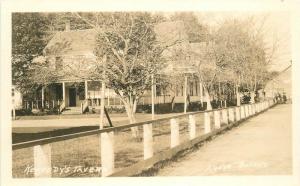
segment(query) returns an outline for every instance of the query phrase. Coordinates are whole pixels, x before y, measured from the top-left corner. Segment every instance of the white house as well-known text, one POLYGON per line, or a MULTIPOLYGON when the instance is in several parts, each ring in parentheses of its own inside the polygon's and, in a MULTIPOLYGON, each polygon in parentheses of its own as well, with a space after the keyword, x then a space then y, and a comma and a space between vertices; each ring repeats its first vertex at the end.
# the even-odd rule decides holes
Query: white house
MULTIPOLYGON (((96 57, 93 52, 95 47, 96 35, 97 35, 96 31, 92 29, 80 30, 70 30, 70 26, 66 24, 66 30, 57 32, 45 47, 43 51, 44 56, 49 65, 49 69, 59 73, 61 71, 65 71, 59 78, 46 87, 41 90, 41 98, 42 108, 46 104, 55 106, 58 102, 61 106, 61 110, 68 107, 68 110, 75 110, 83 105, 88 106, 99 106, 101 97, 101 83, 98 81, 91 81, 88 77, 88 72, 95 67, 95 63, 96 57)), ((158 40, 162 42, 171 42, 175 40, 179 40, 181 41, 180 45, 174 46, 163 53, 164 57, 169 57, 174 48, 184 46, 187 48, 191 48, 184 30, 183 22, 179 21, 175 21, 173 22, 164 22, 156 25, 154 30, 157 34, 158 40)), ((113 90, 106 89, 107 105, 119 105, 121 104, 113 90)), ((189 88, 189 95, 196 97, 199 101, 199 85, 195 79, 195 82, 190 81, 189 88)), ((178 97, 183 97, 183 86, 178 89, 176 96, 178 97)), ((178 61, 171 63, 170 61, 171 69, 177 68, 178 61)), ((193 47, 193 50, 201 50, 201 47, 193 47)), ((181 65, 186 66, 185 60, 181 65)))
POLYGON ((290 65, 279 73, 275 78, 268 82, 264 89, 266 98, 267 97, 272 98, 278 93, 282 95, 283 95, 283 92, 287 97, 288 99, 292 99, 292 66, 290 65))

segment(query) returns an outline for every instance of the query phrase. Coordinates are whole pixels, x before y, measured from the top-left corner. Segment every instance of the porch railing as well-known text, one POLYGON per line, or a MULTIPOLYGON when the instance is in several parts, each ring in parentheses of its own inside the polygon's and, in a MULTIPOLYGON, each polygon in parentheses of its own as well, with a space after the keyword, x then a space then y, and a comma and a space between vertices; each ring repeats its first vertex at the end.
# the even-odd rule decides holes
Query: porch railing
POLYGON ((43 109, 41 108, 48 109, 53 109, 60 106, 60 104, 61 100, 45 100, 44 99, 43 104, 41 99, 36 100, 32 101, 24 100, 22 104, 24 109, 43 109))
POLYGON ((198 143, 248 118, 266 110, 277 103, 272 100, 268 100, 263 102, 235 107, 231 107, 206 111, 201 111, 184 114, 153 120, 120 126, 65 135, 14 144, 12 145, 13 153, 13 158, 20 160, 24 154, 20 152, 16 153, 15 151, 25 150, 28 159, 33 159, 34 177, 53 177, 52 165, 51 162, 63 161, 63 157, 67 158, 65 162, 72 162, 71 157, 72 153, 65 151, 76 148, 83 150, 79 154, 86 153, 83 157, 79 157, 78 162, 80 162, 92 153, 91 150, 96 150, 92 157, 97 158, 92 161, 101 165, 101 176, 127 176, 139 174, 143 169, 148 168, 161 161, 172 157, 177 153, 198 143), (140 132, 139 137, 143 140, 132 140, 131 131, 134 127, 140 132), (61 155, 56 150, 58 144, 63 150, 61 155), (73 147, 65 149, 68 140, 73 147), (78 145, 77 142, 71 140, 79 140, 84 145, 78 145), (92 138, 96 141, 85 140, 87 137, 92 138), (56 159, 51 159, 55 156, 60 158, 56 159), (87 147, 91 151, 86 151, 87 147), (29 157, 31 153, 33 157, 29 157), (128 165, 131 161, 132 164, 128 165), (135 158, 140 157, 140 159, 135 158))

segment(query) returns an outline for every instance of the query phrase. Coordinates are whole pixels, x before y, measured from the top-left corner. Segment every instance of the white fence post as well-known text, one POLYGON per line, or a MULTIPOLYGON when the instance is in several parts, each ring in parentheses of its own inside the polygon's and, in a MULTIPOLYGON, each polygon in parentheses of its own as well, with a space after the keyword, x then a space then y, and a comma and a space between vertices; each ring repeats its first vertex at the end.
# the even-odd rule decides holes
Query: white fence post
POLYGON ((204 120, 205 134, 212 132, 211 131, 211 125, 210 122, 211 124, 210 117, 210 113, 209 112, 205 112, 204 115, 204 120))
POLYGON ((251 104, 247 105, 248 111, 248 117, 252 116, 251 115, 251 110, 250 105, 251 104))
POLYGON ((251 104, 251 102, 248 106, 248 116, 249 118, 252 114, 251 104))
POLYGON ((175 146, 179 145, 179 125, 176 120, 177 119, 172 119, 170 120, 171 128, 171 145, 170 143, 171 148, 175 147, 175 146))
POLYGON ((245 117, 246 119, 249 115, 249 109, 248 105, 243 106, 245 107, 244 111, 245 113, 245 117))
POLYGON ((100 133, 101 139, 101 159, 102 173, 102 177, 105 177, 111 175, 114 171, 114 133, 113 131, 111 132, 100 133))
POLYGON ((226 124, 228 124, 228 120, 227 109, 223 109, 222 112, 222 122, 226 124))
POLYGON ((259 105, 259 111, 260 113, 263 109, 262 106, 263 102, 260 102, 259 105))
POLYGON ((51 177, 51 170, 52 172, 51 163, 51 148, 50 144, 47 144, 43 145, 38 145, 33 147, 34 151, 34 176, 37 177, 51 177))
POLYGON ((151 158, 153 155, 153 143, 152 128, 152 124, 144 124, 143 127, 143 131, 144 147, 144 160, 147 159, 151 158))
POLYGON ((236 121, 239 121, 241 118, 240 107, 236 107, 235 111, 236 113, 236 121))
POLYGON ((217 111, 214 111, 214 124, 216 129, 222 128, 221 127, 220 117, 220 113, 217 109, 217 111))
POLYGON ((269 108, 268 107, 268 103, 267 105, 268 101, 266 101, 265 104, 265 109, 269 108))
POLYGON ((244 119, 245 117, 245 107, 243 105, 239 108, 241 108, 241 119, 244 119))
POLYGON ((190 140, 194 139, 196 135, 196 129, 195 116, 193 115, 189 115, 189 130, 190 140))
POLYGON ((234 123, 235 119, 234 115, 234 111, 233 108, 231 108, 228 110, 229 114, 229 121, 230 123, 234 123))

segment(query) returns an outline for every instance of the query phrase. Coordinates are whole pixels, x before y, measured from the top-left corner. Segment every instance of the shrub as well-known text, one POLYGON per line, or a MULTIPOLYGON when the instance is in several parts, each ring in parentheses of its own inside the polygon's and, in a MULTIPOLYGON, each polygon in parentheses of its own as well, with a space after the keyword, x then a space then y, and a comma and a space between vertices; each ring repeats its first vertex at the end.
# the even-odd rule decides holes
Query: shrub
POLYGON ((33 115, 32 111, 30 110, 32 109, 20 109, 15 111, 17 116, 24 116, 29 115, 33 115))

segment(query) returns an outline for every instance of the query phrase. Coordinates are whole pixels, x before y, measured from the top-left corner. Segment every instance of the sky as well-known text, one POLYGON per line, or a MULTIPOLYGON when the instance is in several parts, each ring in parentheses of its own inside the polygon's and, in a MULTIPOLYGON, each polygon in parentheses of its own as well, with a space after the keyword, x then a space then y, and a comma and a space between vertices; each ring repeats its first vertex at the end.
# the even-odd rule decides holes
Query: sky
POLYGON ((290 13, 286 11, 247 12, 228 11, 226 12, 195 12, 199 20, 204 23, 210 25, 215 26, 221 23, 223 20, 235 18, 240 19, 245 19, 251 16, 257 21, 257 25, 261 25, 264 21, 263 27, 264 37, 267 48, 272 48, 273 44, 276 44, 276 50, 274 53, 269 69, 272 70, 280 71, 284 69, 290 65, 291 58, 291 28, 290 13))

